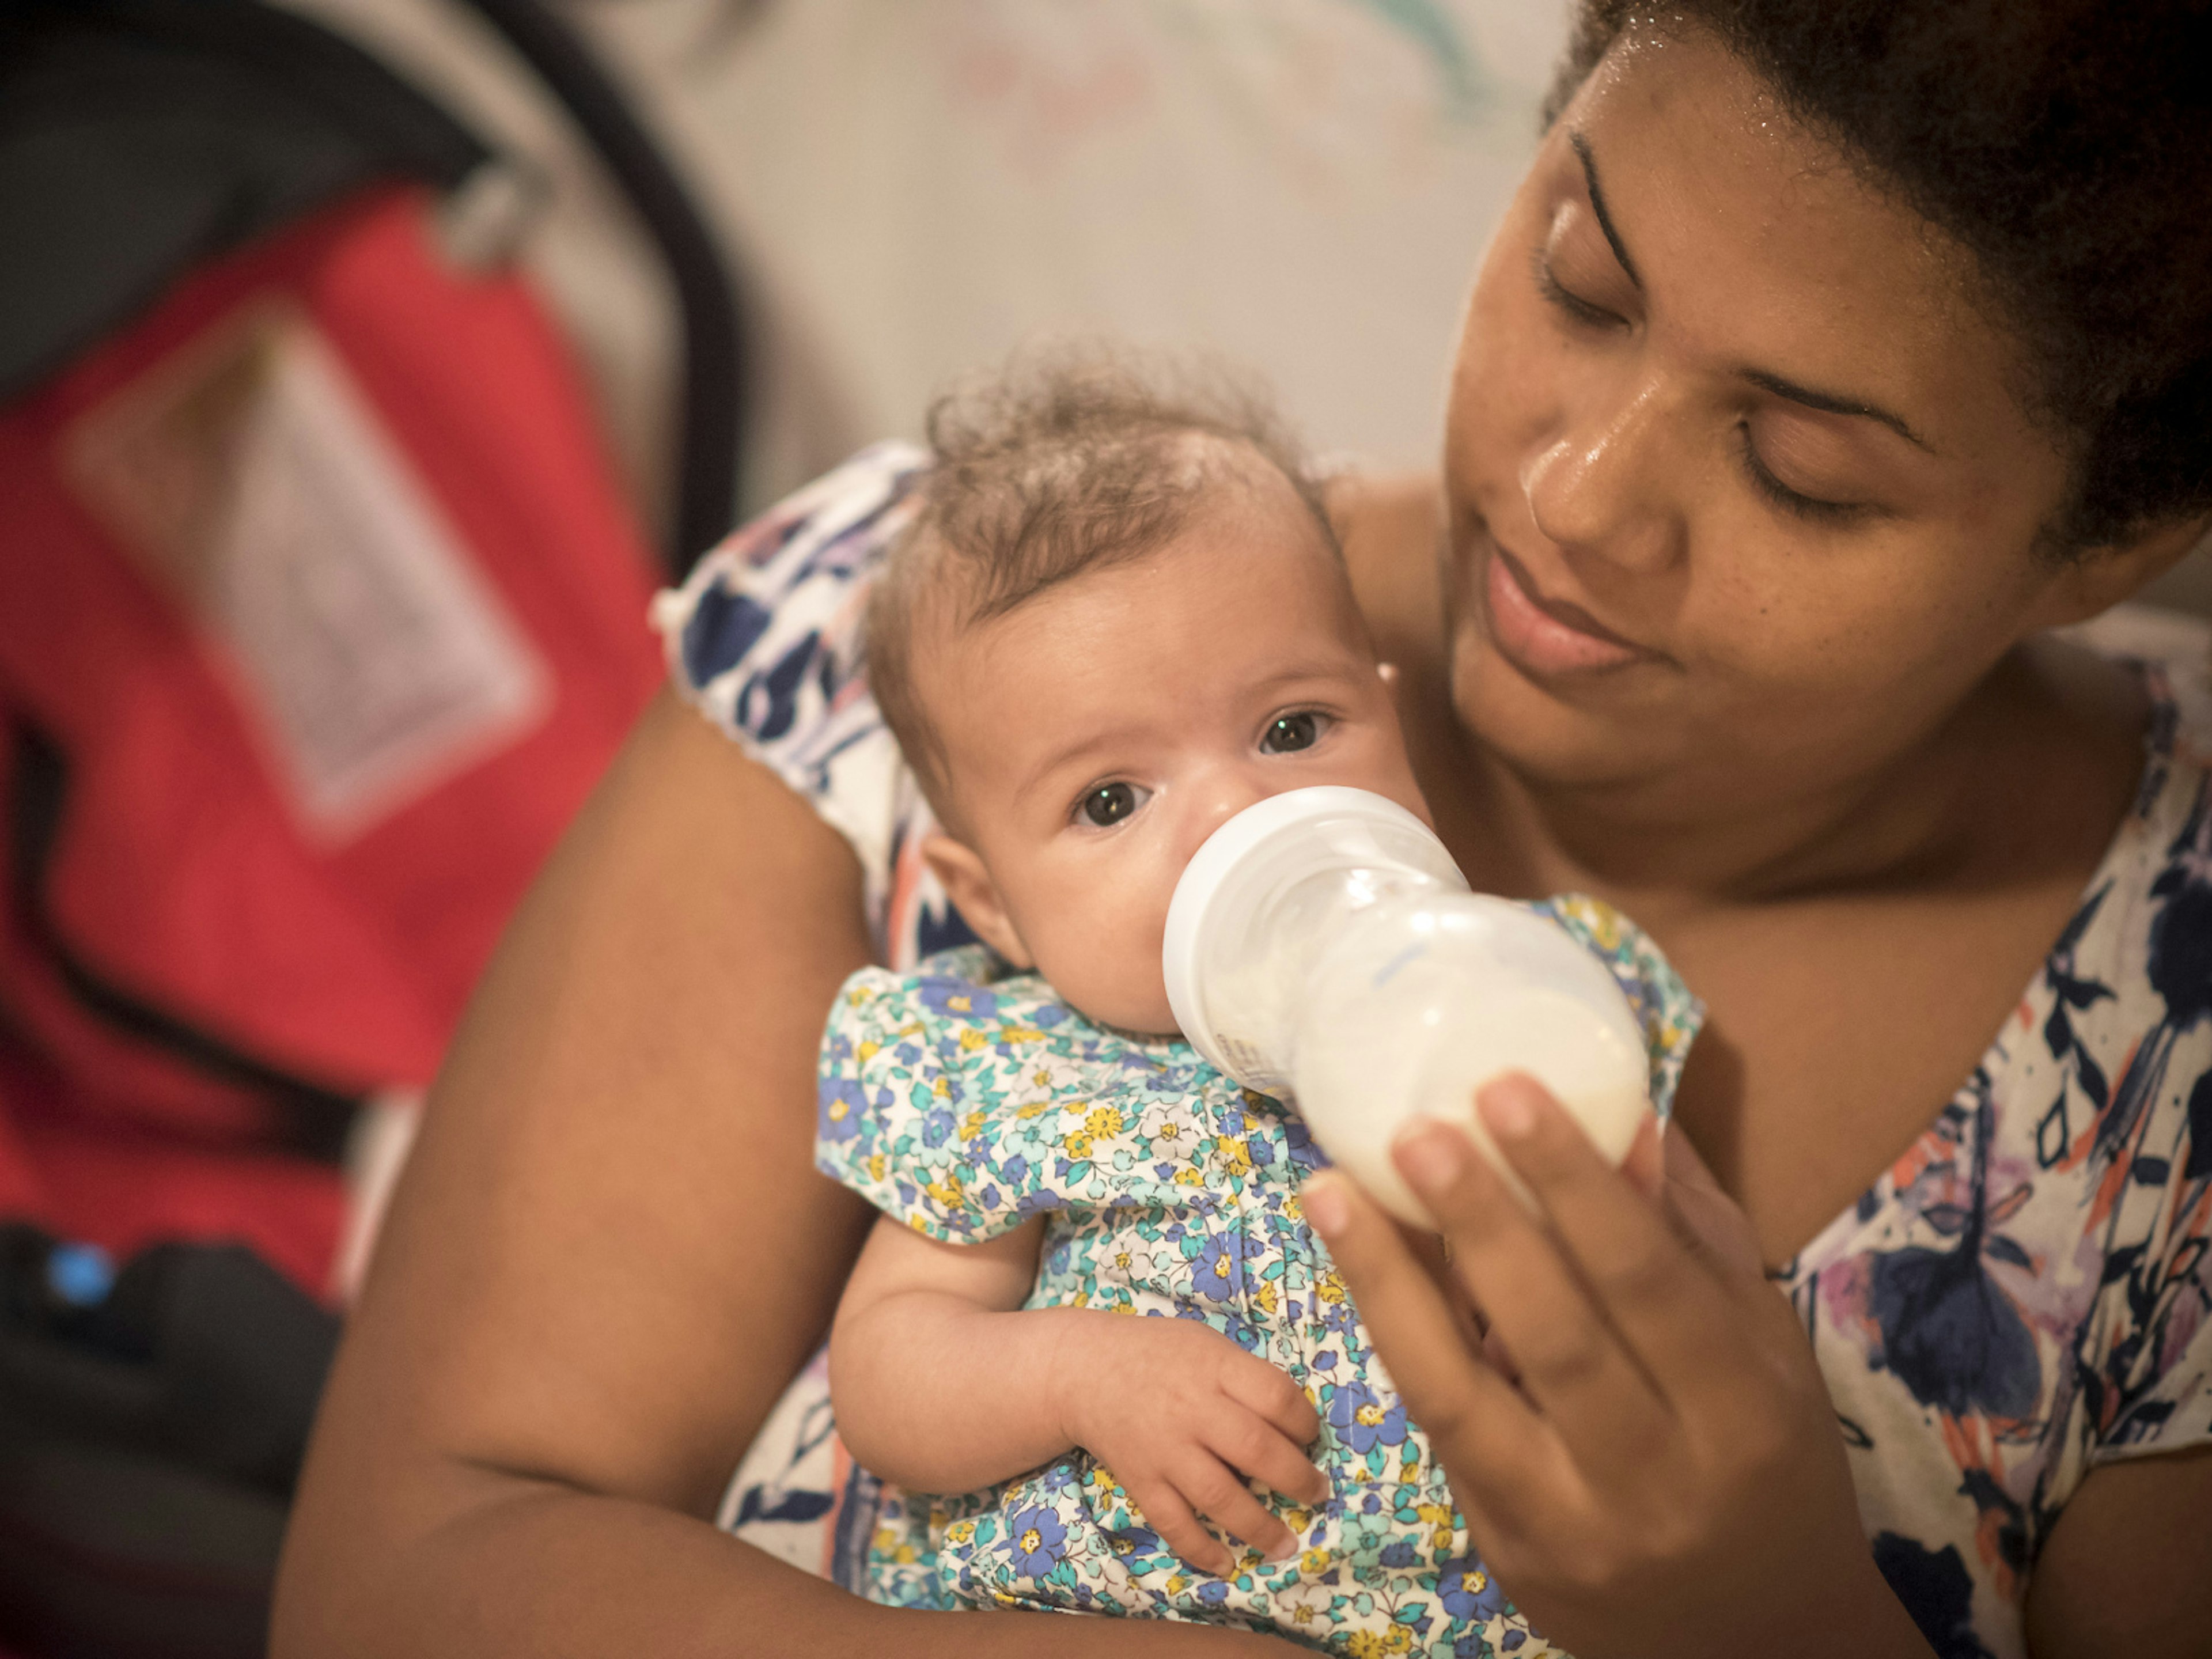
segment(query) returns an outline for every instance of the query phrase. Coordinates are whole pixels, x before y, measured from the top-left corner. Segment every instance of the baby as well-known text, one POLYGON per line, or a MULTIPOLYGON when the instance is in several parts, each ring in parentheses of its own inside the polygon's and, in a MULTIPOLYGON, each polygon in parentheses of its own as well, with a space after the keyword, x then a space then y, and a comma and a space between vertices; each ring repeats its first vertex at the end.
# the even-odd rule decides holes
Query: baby
MULTIPOLYGON (((1298 1180, 1322 1161, 1291 1110, 1238 1087, 1178 1040, 1162 981, 1162 928, 1176 878, 1212 829, 1258 799, 1314 784, 1358 786, 1427 815, 1333 532, 1300 459, 1257 410, 1231 399, 1171 398, 1095 364, 1011 382, 936 410, 923 501, 869 601, 869 681, 942 826, 923 854, 982 944, 939 954, 908 976, 866 969, 843 988, 823 1039, 818 1163, 883 1211, 840 1305, 830 1357, 835 1413, 852 1455, 893 1485, 870 1558, 871 1595, 903 1606, 1054 1608, 1247 1624, 1348 1653, 1544 1653, 1475 1560, 1425 1437, 1407 1418, 1297 1200, 1298 1180)), ((1697 1013, 1677 980, 1629 925, 1587 899, 1542 906, 1613 968, 1650 1035, 1654 1097, 1664 1109, 1697 1013)))

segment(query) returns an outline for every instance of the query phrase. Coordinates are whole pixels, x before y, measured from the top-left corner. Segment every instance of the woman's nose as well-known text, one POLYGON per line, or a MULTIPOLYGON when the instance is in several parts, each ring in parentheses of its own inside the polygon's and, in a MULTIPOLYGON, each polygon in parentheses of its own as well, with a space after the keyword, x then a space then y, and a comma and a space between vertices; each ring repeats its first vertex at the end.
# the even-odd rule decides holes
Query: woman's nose
POLYGON ((1648 569, 1662 567, 1674 557, 1680 541, 1665 495, 1668 425, 1660 386, 1647 381, 1620 397, 1607 398, 1587 409, 1522 465, 1519 480, 1538 532, 1566 552, 1589 554, 1623 567, 1648 569))

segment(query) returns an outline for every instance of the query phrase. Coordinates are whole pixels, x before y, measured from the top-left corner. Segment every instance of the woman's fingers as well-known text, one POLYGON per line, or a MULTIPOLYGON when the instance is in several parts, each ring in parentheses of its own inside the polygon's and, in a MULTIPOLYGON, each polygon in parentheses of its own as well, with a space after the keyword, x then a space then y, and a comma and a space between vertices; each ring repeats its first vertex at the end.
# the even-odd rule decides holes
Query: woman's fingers
MULTIPOLYGON (((1600 1471, 1615 1460, 1636 1456, 1665 1427, 1665 1403, 1555 1233, 1519 1201, 1458 1127, 1433 1121, 1409 1129, 1394 1150, 1400 1170, 1420 1193, 1449 1239, 1455 1270, 1464 1277, 1517 1368, 1519 1387, 1559 1424, 1561 1437, 1584 1469, 1600 1471)), ((1584 1140, 1583 1147, 1617 1194, 1641 1210, 1650 1208, 1584 1140)), ((1662 1234, 1666 1228, 1653 1212, 1651 1223, 1662 1234)), ((1488 1094, 1512 1085, 1492 1085, 1488 1094)))
POLYGON ((1730 1277, 1747 1280, 1765 1279, 1765 1266, 1757 1236, 1746 1213, 1725 1194, 1686 1136, 1677 1129, 1662 1137, 1664 1194, 1671 1212, 1691 1238, 1730 1277))
POLYGON ((1474 1353, 1443 1290, 1418 1261, 1391 1220, 1340 1172, 1323 1171, 1309 1178, 1301 1191, 1305 1214, 1327 1244, 1411 1416, 1426 1431, 1474 1526, 1480 1528, 1479 1512, 1534 1492, 1565 1474, 1565 1459, 1553 1432, 1528 1402, 1474 1353))

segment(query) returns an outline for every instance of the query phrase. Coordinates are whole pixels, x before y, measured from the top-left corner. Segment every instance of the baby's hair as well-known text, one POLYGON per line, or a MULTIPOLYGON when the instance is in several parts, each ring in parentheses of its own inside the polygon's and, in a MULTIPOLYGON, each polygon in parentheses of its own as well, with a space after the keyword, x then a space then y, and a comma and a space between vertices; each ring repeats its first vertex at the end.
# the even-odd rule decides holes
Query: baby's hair
POLYGON ((943 638, 1009 611, 1080 574, 1143 557, 1180 532, 1205 490, 1235 477, 1233 457, 1241 451, 1279 471, 1310 508, 1332 554, 1340 552, 1304 455, 1254 386, 1220 368, 1145 361, 1106 348, 1059 348, 1018 357, 1005 372, 965 382, 932 404, 926 426, 933 464, 918 485, 918 512, 891 547, 870 597, 864 625, 870 690, 939 817, 951 824, 943 741, 915 690, 915 645, 919 635, 943 638))

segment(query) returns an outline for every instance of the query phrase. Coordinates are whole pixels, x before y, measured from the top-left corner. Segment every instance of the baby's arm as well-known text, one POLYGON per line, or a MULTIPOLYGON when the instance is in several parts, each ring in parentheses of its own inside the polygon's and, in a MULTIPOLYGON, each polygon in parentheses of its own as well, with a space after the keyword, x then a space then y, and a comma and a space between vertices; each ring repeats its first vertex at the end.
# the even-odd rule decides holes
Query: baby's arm
POLYGON ((1328 1498, 1328 1481, 1300 1449, 1319 1432, 1312 1406, 1284 1373, 1197 1321, 1121 1316, 1092 1309, 1021 1310, 1036 1274, 1041 1218, 982 1243, 941 1244, 886 1217, 874 1229, 840 1304, 830 1349, 831 1386, 840 1433, 858 1462, 897 1485, 924 1492, 968 1492, 1013 1478, 1081 1445, 1111 1471, 1166 1544, 1195 1567, 1225 1574, 1234 1558, 1195 1518, 1202 1513, 1229 1534, 1273 1557, 1296 1549, 1295 1537, 1253 1497, 1246 1478, 1311 1504, 1328 1498))

